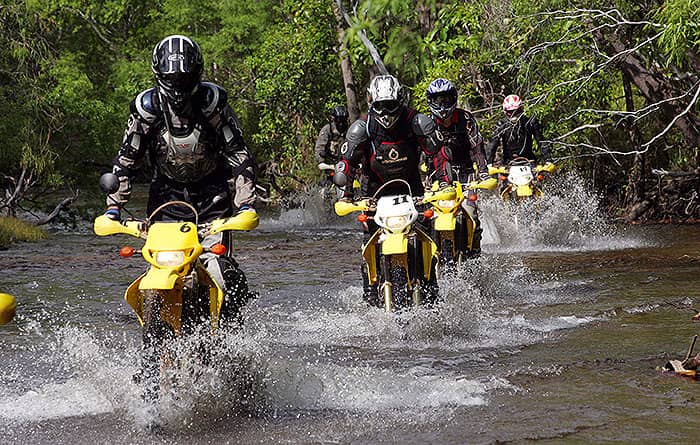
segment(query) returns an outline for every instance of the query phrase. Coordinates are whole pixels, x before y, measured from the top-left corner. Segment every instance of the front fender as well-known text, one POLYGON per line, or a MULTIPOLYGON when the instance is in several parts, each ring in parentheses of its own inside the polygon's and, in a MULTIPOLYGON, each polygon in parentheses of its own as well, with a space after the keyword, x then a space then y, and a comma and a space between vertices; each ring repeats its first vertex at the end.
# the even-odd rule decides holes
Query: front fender
POLYGON ((408 249, 408 239, 405 233, 384 233, 384 238, 381 244, 381 253, 384 255, 389 255, 402 254, 407 253, 408 249))
POLYGON ((533 195, 533 190, 531 186, 529 185, 525 185, 521 186, 517 186, 516 191, 516 196, 521 197, 529 197, 533 195))
POLYGON ((166 290, 173 289, 179 276, 175 269, 163 269, 152 267, 142 276, 138 287, 140 290, 155 289, 166 290))
POLYGON ((454 213, 437 213, 433 221, 435 230, 440 231, 451 231, 455 230, 456 224, 456 217, 454 213))

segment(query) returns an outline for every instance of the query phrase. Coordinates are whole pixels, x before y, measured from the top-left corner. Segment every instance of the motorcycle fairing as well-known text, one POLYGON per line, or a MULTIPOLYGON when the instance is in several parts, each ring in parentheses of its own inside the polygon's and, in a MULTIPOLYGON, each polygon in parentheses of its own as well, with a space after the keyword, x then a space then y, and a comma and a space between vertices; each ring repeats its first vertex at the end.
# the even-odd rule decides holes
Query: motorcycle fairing
POLYGON ((221 311, 224 301, 224 293, 222 289, 219 285, 208 272, 204 266, 200 263, 198 263, 197 268, 199 282, 207 286, 209 291, 210 311, 211 326, 213 330, 219 327, 218 326, 221 311))
POLYGON ((172 288, 172 284, 161 284, 167 287, 157 287, 159 282, 164 283, 172 281, 167 274, 181 275, 183 269, 202 253, 203 249, 199 241, 196 225, 190 222, 158 222, 151 225, 146 241, 142 249, 142 254, 146 262, 165 272, 159 273, 154 272, 152 277, 155 281, 151 282, 150 277, 145 288, 168 289, 172 288), (162 266, 156 260, 157 253, 166 251, 184 251, 184 263, 174 266, 162 266))
POLYGON ((377 265, 377 245, 379 237, 383 231, 377 230, 362 248, 362 255, 367 265, 367 270, 369 282, 372 285, 376 284, 378 280, 377 265))
MULTIPOLYGON (((472 249, 474 236, 475 234, 476 222, 473 215, 468 211, 466 211, 467 219, 466 217, 467 231, 467 249, 471 251, 472 249)), ((453 247, 456 249, 457 246, 453 244, 453 247)))
POLYGON ((423 260, 423 275, 426 280, 430 280, 432 272, 432 263, 433 259, 437 260, 437 246, 433 240, 419 228, 415 227, 414 229, 416 234, 420 241, 422 252, 421 252, 423 260))

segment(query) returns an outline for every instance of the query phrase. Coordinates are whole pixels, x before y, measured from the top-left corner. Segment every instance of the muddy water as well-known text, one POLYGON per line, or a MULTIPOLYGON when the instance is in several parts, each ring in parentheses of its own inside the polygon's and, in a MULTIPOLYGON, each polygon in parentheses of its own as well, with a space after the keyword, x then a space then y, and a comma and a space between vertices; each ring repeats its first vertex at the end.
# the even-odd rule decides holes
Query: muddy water
POLYGON ((700 298, 700 227, 653 226, 628 228, 603 222, 592 196, 574 189, 568 198, 549 198, 533 209, 510 211, 495 199, 483 198, 484 255, 465 269, 440 280, 443 303, 434 311, 420 310, 396 317, 362 305, 359 274, 359 234, 353 224, 329 217, 324 207, 310 198, 306 208, 265 216, 258 231, 236 237, 237 256, 260 297, 247 307, 245 330, 220 337, 212 365, 205 368, 183 352, 183 373, 158 413, 162 427, 154 432, 145 427, 154 414, 140 405, 138 386, 130 379, 137 368, 139 334, 136 321, 121 298, 124 287, 144 268, 138 259, 120 260, 114 253, 126 238, 97 238, 88 229, 55 233, 47 243, 27 244, 0 253, 0 290, 16 295, 20 306, 16 321, 0 328, 0 443, 195 443, 352 443, 451 444, 537 441, 542 443, 643 442, 695 441, 700 429, 698 383, 658 371, 669 358, 681 358, 699 326, 690 321, 700 298))

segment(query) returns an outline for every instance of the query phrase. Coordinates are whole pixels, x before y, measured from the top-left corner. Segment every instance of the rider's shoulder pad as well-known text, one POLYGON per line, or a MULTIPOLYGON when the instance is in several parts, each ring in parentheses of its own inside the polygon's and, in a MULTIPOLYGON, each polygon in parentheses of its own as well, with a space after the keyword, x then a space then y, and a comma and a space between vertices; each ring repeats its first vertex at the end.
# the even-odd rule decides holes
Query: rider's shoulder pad
POLYGON ((356 145, 368 139, 367 130, 367 122, 362 119, 358 119, 352 124, 351 124, 346 133, 346 139, 350 145, 356 145))
POLYGON ((206 116, 210 116, 221 111, 228 104, 227 92, 223 88, 216 84, 211 82, 201 82, 196 94, 199 100, 202 112, 206 116))
POLYGON ((132 102, 131 107, 131 113, 137 116, 142 120, 146 122, 151 123, 155 121, 161 113, 158 103, 159 100, 156 87, 140 92, 132 102))
POLYGON ((436 128, 435 123, 432 118, 424 114, 420 113, 416 113, 412 121, 414 133, 420 136, 426 136, 430 135, 434 133, 436 128))

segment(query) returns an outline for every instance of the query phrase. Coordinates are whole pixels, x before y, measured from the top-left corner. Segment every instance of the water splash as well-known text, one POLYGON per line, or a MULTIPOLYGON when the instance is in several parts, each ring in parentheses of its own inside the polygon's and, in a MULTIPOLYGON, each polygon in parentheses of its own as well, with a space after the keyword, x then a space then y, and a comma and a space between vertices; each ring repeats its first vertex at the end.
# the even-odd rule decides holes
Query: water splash
POLYGON ((585 179, 572 172, 553 177, 546 185, 544 197, 516 203, 506 203, 497 196, 485 196, 480 200, 481 218, 484 229, 483 243, 486 251, 511 252, 538 251, 577 251, 610 250, 651 246, 653 242, 633 232, 629 227, 611 224, 600 209, 599 198, 585 179))
POLYGON ((295 193, 286 199, 279 214, 271 218, 266 218, 260 226, 264 229, 287 229, 295 227, 315 228, 344 225, 348 222, 334 214, 333 207, 336 198, 332 190, 327 187, 323 187, 319 185, 314 185, 306 187, 306 190, 295 193))

